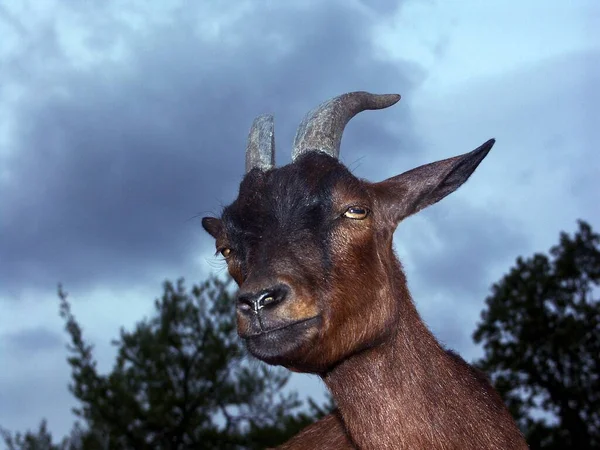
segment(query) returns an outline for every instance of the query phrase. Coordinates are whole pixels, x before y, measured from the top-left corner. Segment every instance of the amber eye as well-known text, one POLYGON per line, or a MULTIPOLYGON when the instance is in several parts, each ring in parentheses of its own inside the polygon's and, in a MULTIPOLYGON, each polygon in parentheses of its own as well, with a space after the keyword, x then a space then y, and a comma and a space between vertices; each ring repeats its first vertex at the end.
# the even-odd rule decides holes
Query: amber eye
POLYGON ((347 218, 358 220, 364 219, 368 216, 369 212, 367 208, 359 206, 351 206, 344 212, 343 216, 347 218))
POLYGON ((224 248, 220 250, 220 252, 222 255, 222 256, 226 258, 230 256, 231 252, 231 249, 229 248, 224 248))

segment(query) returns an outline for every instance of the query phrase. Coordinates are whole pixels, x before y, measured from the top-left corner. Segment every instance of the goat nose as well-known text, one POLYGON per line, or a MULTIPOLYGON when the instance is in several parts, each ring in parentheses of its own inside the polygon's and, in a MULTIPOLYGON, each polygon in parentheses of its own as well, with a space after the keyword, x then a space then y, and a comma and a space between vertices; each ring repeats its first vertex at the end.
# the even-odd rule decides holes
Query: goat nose
POLYGON ((290 290, 288 286, 281 284, 256 292, 250 292, 240 293, 237 300, 238 304, 237 306, 240 311, 257 313, 262 309, 268 307, 272 307, 284 301, 290 290))

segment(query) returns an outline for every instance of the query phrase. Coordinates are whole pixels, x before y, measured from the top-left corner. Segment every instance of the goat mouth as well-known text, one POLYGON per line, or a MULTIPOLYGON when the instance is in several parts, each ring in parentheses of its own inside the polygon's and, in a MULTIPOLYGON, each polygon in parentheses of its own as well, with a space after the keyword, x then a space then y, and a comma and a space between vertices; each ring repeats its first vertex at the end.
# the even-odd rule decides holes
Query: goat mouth
POLYGON ((274 329, 264 330, 259 333, 243 336, 247 348, 252 355, 261 360, 269 364, 278 365, 290 365, 297 361, 297 358, 306 352, 310 342, 318 335, 318 326, 322 320, 320 316, 300 320, 274 329))
POLYGON ((320 316, 315 316, 295 321, 296 322, 287 323, 278 327, 269 329, 265 329, 258 332, 248 334, 244 336, 240 336, 244 339, 251 339, 256 338, 274 333, 280 332, 284 330, 289 330, 297 328, 297 331, 301 331, 301 329, 305 329, 317 324, 320 320, 320 316))

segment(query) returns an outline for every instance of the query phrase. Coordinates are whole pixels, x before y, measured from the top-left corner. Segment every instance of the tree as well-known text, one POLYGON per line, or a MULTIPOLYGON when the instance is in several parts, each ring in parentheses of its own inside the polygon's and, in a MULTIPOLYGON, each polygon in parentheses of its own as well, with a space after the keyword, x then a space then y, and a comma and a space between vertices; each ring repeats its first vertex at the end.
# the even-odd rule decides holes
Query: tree
POLYGON ((68 388, 81 403, 74 411, 84 425, 77 423, 69 439, 65 439, 60 446, 53 446, 43 423, 40 433, 13 436, 4 431, 4 443, 12 442, 14 450, 113 449, 252 449, 278 445, 328 411, 310 402, 310 411, 301 411, 297 394, 282 391, 290 376, 286 370, 269 367, 257 361, 249 361, 236 332, 233 310, 233 297, 227 283, 214 277, 187 292, 183 281, 165 283, 163 296, 155 302, 155 315, 139 322, 133 331, 121 330, 119 338, 112 343, 118 348, 116 362, 110 373, 103 375, 98 372, 92 346, 85 341, 81 327, 74 317, 66 294, 59 286, 60 312, 70 339, 68 362, 72 370, 72 381, 68 388), (26 438, 37 445, 23 445, 26 438))
POLYGON ((63 443, 54 445, 52 442, 52 435, 47 429, 47 423, 43 419, 36 433, 29 431, 24 434, 20 433, 15 433, 15 435, 0 427, 0 436, 2 436, 4 442, 7 450, 67 450, 67 442, 63 440, 63 443))
POLYGON ((484 357, 476 364, 488 373, 525 433, 532 449, 585 449, 600 448, 600 305, 599 297, 600 269, 600 236, 593 232, 589 224, 579 220, 579 230, 572 236, 561 232, 559 244, 551 248, 549 255, 536 254, 527 259, 518 258, 515 265, 506 276, 492 287, 492 295, 486 299, 486 306, 473 337, 476 343, 483 342, 484 357))

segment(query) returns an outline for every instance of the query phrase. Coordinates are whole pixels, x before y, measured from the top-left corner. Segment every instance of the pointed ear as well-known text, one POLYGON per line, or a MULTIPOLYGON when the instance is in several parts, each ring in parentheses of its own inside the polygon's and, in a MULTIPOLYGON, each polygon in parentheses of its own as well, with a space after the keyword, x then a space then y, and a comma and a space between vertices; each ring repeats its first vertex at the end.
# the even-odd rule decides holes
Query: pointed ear
POLYGON ((490 139, 478 148, 468 153, 455 157, 421 166, 399 175, 375 184, 376 194, 387 212, 390 219, 396 224, 403 219, 440 200, 460 187, 470 176, 489 152, 496 140, 490 139))
POLYGON ((222 231, 222 222, 220 219, 212 217, 204 217, 202 220, 202 226, 212 237, 216 239, 222 231))

